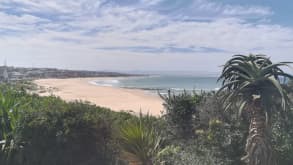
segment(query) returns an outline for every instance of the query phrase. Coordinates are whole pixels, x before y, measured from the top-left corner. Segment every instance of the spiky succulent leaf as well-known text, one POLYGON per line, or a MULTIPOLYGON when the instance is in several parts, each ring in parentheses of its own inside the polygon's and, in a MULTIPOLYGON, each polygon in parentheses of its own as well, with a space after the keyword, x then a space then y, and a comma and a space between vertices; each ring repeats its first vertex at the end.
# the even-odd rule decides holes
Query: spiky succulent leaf
POLYGON ((285 80, 288 79, 292 81, 293 77, 290 73, 286 73, 279 67, 290 67, 291 62, 282 62, 273 64, 271 60, 264 55, 234 55, 232 59, 231 59, 224 65, 222 73, 217 81, 222 81, 222 86, 219 90, 218 93, 226 91, 227 95, 223 100, 226 106, 226 109, 230 107, 232 103, 235 103, 241 105, 239 112, 241 113, 244 108, 246 104, 239 104, 239 101, 244 102, 242 101, 251 102, 253 95, 258 95, 261 99, 267 113, 270 114, 273 106, 270 105, 273 103, 278 103, 278 99, 283 110, 289 109, 289 103, 290 101, 287 95, 287 92, 283 89, 281 80, 285 80))

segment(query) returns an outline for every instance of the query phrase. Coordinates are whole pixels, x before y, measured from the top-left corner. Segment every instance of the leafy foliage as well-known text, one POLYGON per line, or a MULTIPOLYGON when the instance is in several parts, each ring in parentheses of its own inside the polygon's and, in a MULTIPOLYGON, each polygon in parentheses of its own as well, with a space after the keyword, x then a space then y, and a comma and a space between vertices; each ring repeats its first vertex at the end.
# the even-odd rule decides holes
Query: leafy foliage
MULTIPOLYGON (((133 120, 134 116, 124 112, 119 113, 113 112, 108 109, 95 106, 88 103, 80 102, 75 102, 67 103, 58 98, 52 96, 48 97, 43 97, 27 94, 23 91, 15 88, 8 94, 3 93, 2 107, 8 107, 14 103, 23 103, 18 105, 17 115, 12 116, 14 120, 9 119, 8 125, 10 129, 5 132, 7 138, 11 141, 0 155, 1 157, 0 164, 15 165, 30 165, 34 164, 43 165, 59 165, 64 164, 75 165, 88 164, 86 165, 97 164, 114 164, 118 160, 118 156, 120 149, 117 143, 117 133, 121 124, 127 120, 133 120)), ((6 85, 3 90, 11 90, 6 85)), ((12 113, 16 112, 9 108, 8 112, 12 113)), ((1 129, 5 128, 1 124, 1 129)))
POLYGON ((45 107, 41 107, 39 109, 24 113, 21 119, 22 126, 18 130, 16 136, 18 137, 17 142, 22 148, 20 153, 22 158, 21 164, 25 165, 34 164, 44 165, 49 164, 53 165, 70 164, 95 164, 102 161, 104 165, 111 161, 112 152, 108 146, 112 139, 111 124, 108 120, 107 116, 100 113, 98 109, 91 105, 76 102, 67 104, 59 100, 59 101, 52 98, 51 102, 45 107))
MULTIPOLYGON (((217 95, 213 92, 200 93, 201 101, 197 105, 197 120, 193 120, 190 124, 190 127, 194 128, 192 134, 189 138, 177 136, 177 138, 169 138, 175 136, 169 130, 175 129, 166 118, 162 118, 164 122, 169 124, 160 124, 160 130, 163 130, 162 134, 165 139, 166 150, 161 158, 166 165, 170 165, 185 164, 189 165, 198 164, 207 165, 220 164, 227 165, 242 164, 240 159, 243 154, 245 140, 245 136, 247 132, 242 122, 237 119, 237 114, 234 115, 228 114, 220 109, 222 105, 217 95)), ((190 95, 186 97, 193 97, 190 95)))
POLYGON ((292 132, 293 124, 292 119, 293 115, 292 111, 289 111, 285 114, 289 117, 288 118, 284 120, 284 118, 279 115, 274 115, 274 123, 272 126, 272 132, 273 144, 275 151, 275 152, 277 159, 277 164, 286 165, 291 165, 293 162, 293 130, 292 132))
POLYGON ((168 123, 172 128, 170 129, 173 133, 174 136, 178 135, 181 137, 185 137, 187 138, 193 135, 193 132, 194 128, 192 127, 192 123, 198 119, 198 112, 197 107, 200 102, 202 99, 201 95, 199 95, 194 92, 190 94, 185 91, 183 93, 177 94, 172 94, 170 90, 169 89, 167 97, 160 94, 161 97, 164 101, 164 106, 166 111, 164 115, 164 117, 168 123), (175 132, 174 132, 171 130, 175 130, 175 132))

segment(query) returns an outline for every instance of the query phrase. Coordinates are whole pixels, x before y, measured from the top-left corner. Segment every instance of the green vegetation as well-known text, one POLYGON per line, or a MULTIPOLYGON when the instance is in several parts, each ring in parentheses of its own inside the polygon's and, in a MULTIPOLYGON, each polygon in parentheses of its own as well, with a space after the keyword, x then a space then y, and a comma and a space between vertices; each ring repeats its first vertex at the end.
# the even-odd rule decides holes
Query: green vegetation
POLYGON ((162 96, 164 95, 159 94, 162 99, 166 102, 162 105, 164 105, 166 111, 163 117, 167 122, 170 127, 172 127, 170 131, 175 135, 179 136, 181 138, 191 138, 191 135, 192 137, 194 131, 193 124, 198 118, 198 105, 202 99, 202 97, 194 92, 190 94, 185 91, 182 93, 177 95, 173 94, 172 95, 170 90, 169 89, 167 96, 162 96))
POLYGON ((18 144, 23 147, 20 152, 21 164, 25 165, 36 164, 90 164, 96 164, 100 162, 104 164, 111 162, 115 152, 110 146, 113 139, 112 130, 113 125, 111 121, 111 117, 106 114, 103 109, 90 105, 78 102, 75 102, 67 104, 62 101, 55 98, 48 98, 46 106, 36 110, 32 109, 29 113, 25 113, 20 120, 22 124, 18 130, 16 135, 18 144))
POLYGON ((2 97, 1 104, 1 110, 4 115, 1 114, 1 140, 3 144, 1 152, 1 164, 14 165, 62 165, 66 164, 75 165, 85 164, 89 165, 104 164, 113 164, 119 160, 119 147, 117 143, 118 133, 121 124, 128 120, 131 120, 136 117, 124 112, 117 113, 105 108, 97 107, 88 103, 82 102, 75 102, 67 103, 60 99, 55 97, 41 97, 24 93, 23 91, 13 90, 8 86, 1 86, 2 97))
POLYGON ((226 88, 228 93, 224 95, 223 103, 226 105, 226 109, 230 108, 233 103, 237 108, 239 105, 239 114, 242 115, 242 111, 245 110, 247 114, 246 115, 249 121, 249 134, 247 139, 245 151, 247 155, 242 158, 244 160, 250 165, 271 165, 276 164, 274 157, 270 136, 271 128, 271 117, 273 112, 284 110, 288 110, 290 101, 286 90, 282 87, 280 78, 286 79, 287 78, 292 79, 293 76, 283 72, 279 67, 282 66, 287 66, 288 62, 284 62, 273 64, 269 59, 262 55, 251 55, 247 56, 241 55, 236 55, 226 63, 219 79, 223 79, 223 87, 218 91, 220 92, 226 88))
POLYGON ((124 153, 126 159, 129 159, 130 162, 139 163, 143 165, 152 165, 156 163, 160 152, 163 149, 159 148, 161 147, 162 139, 160 135, 158 130, 156 130, 152 117, 148 115, 144 117, 141 113, 138 119, 136 119, 132 120, 122 125, 124 126, 121 129, 121 136, 120 143, 122 147, 125 154, 124 153))
POLYGON ((223 82, 223 88, 218 92, 186 93, 174 94, 170 91, 167 96, 161 96, 165 102, 166 112, 160 117, 155 117, 144 115, 135 116, 125 112, 114 112, 109 109, 96 106, 86 102, 77 101, 68 103, 54 96, 44 97, 24 92, 33 87, 28 83, 0 85, 0 164, 7 165, 134 165, 240 165, 244 164, 255 165, 271 164, 288 165, 293 164, 293 135, 292 76, 283 72, 279 67, 288 63, 273 64, 266 56, 234 56, 224 67, 223 72, 220 78, 223 82), (289 78, 288 84, 284 84, 281 76, 289 78))
POLYGON ((1 93, 0 94, 0 143, 0 160, 8 160, 11 155, 13 151, 14 146, 15 143, 13 137, 14 134, 19 121, 18 120, 20 117, 20 108, 25 105, 23 101, 16 98, 21 97, 22 97, 23 93, 22 91, 18 91, 13 88, 9 86, 1 86, 0 89, 1 93))

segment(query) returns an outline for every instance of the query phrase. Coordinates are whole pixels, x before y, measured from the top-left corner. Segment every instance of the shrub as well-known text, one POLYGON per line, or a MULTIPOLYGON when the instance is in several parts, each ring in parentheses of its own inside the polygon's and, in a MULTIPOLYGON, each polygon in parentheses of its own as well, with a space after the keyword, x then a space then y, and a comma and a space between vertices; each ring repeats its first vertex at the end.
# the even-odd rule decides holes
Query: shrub
POLYGON ((195 94, 197 93, 190 94, 185 91, 183 93, 177 94, 172 94, 170 90, 169 90, 167 96, 160 95, 161 97, 164 101, 164 106, 166 111, 163 117, 164 117, 169 125, 171 131, 173 135, 179 135, 180 139, 182 137, 188 138, 193 135, 193 127, 192 125, 194 121, 198 119, 198 110, 197 108, 202 99, 201 95, 195 94))
POLYGON ((276 118, 273 125, 272 124, 272 129, 273 145, 277 159, 278 164, 285 165, 289 165, 293 164, 293 132, 292 127, 293 129, 293 124, 292 120, 293 114, 292 112, 289 112, 286 114, 288 118, 283 119, 285 118, 282 117, 274 116, 276 118))
MULTIPOLYGON (((234 115, 228 114, 220 109, 221 103, 214 92, 209 92, 205 93, 201 93, 198 97, 201 99, 196 105, 196 114, 194 116, 190 125, 194 130, 190 133, 196 136, 185 137, 187 136, 178 136, 178 131, 175 132, 176 138, 168 138, 166 145, 175 145, 180 148, 177 152, 173 153, 169 156, 164 155, 165 163, 172 165, 181 162, 184 164, 204 164, 202 165, 211 164, 222 164, 226 165, 241 164, 240 158, 243 154, 243 150, 245 141, 245 136, 246 132, 243 126, 245 123, 237 119, 237 114, 234 115)), ((175 129, 169 119, 165 120, 168 124, 164 126, 167 128, 162 128, 163 132, 164 138, 171 136, 175 133, 167 130, 175 129)), ((187 97, 193 97, 189 93, 187 97)))
POLYGON ((164 164, 162 165, 215 165, 226 165, 231 164, 229 160, 225 157, 221 157, 219 156, 221 151, 212 148, 206 145, 204 145, 197 140, 193 140, 189 139, 189 140, 182 141, 178 141, 175 143, 169 146, 165 147, 165 149, 160 153, 161 159, 164 164))
POLYGON ((106 112, 109 110, 80 102, 65 103, 64 101, 54 97, 46 97, 38 100, 44 104, 36 109, 36 105, 32 105, 33 108, 26 110, 22 115, 20 121, 21 125, 17 129, 15 137, 18 146, 20 146, 16 157, 18 157, 19 161, 13 163, 24 165, 62 165, 66 164, 71 165, 79 165, 83 164, 92 165, 101 163, 102 164, 111 164, 115 155, 115 150, 112 146, 113 144, 112 127, 113 127, 111 119, 106 112))

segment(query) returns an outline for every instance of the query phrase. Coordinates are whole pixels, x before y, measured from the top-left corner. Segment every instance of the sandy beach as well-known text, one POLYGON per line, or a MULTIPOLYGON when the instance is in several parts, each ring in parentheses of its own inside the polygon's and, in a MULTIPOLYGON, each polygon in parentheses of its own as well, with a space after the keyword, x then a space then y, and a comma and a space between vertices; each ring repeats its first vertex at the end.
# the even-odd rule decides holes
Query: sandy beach
POLYGON ((149 113, 153 115, 160 115, 163 110, 163 100, 157 95, 148 93, 147 91, 136 89, 128 89, 116 87, 100 86, 95 85, 90 83, 91 81, 99 79, 114 79, 110 77, 105 78, 82 78, 60 79, 42 79, 33 81, 38 85, 48 90, 45 92, 38 93, 43 96, 52 94, 58 96, 67 101, 71 101, 78 100, 88 101, 99 106, 106 107, 111 109, 115 111, 133 111, 133 113, 139 113, 140 111, 143 113, 149 113))

